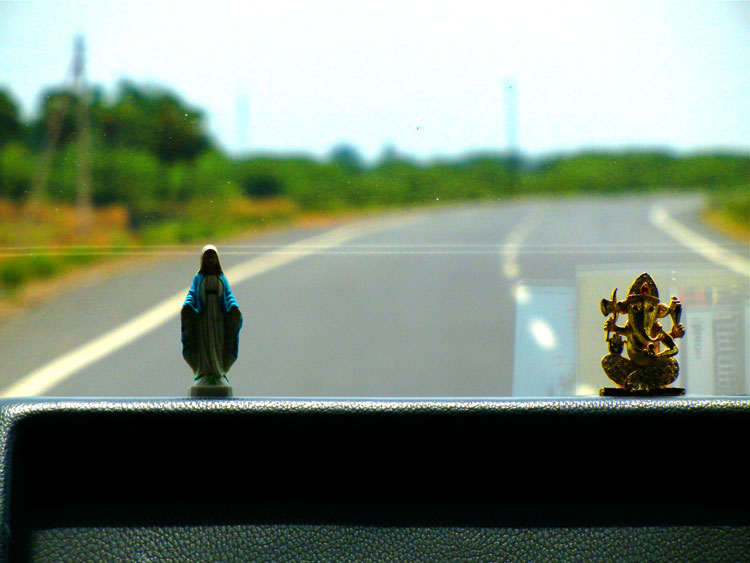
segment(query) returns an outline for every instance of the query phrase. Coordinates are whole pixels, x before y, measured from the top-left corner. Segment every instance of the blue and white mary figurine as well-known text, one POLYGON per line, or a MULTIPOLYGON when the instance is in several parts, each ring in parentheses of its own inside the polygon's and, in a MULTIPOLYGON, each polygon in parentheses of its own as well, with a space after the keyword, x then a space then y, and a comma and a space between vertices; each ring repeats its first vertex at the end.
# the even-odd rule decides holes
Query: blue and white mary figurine
POLYGON ((239 334, 242 324, 242 315, 221 267, 216 246, 208 245, 202 249, 200 268, 194 278, 181 311, 181 335, 183 356, 195 375, 195 383, 190 392, 190 396, 231 396, 231 391, 226 374, 238 357, 239 334))

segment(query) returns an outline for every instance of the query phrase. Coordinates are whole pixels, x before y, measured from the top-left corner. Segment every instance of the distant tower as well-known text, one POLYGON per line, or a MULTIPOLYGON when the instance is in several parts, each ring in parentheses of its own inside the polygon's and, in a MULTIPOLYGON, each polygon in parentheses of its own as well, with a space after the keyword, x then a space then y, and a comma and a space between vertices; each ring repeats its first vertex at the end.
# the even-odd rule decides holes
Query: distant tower
POLYGON ((505 85, 505 110, 506 131, 508 150, 511 154, 516 154, 520 152, 519 145, 519 126, 518 103, 518 91, 517 84, 511 80, 506 80, 505 85))
POLYGON ((244 152, 248 150, 249 105, 247 93, 241 92, 237 95, 236 104, 236 118, 237 138, 238 152, 244 152))
POLYGON ((519 135, 519 112, 518 91, 517 84, 511 79, 505 81, 504 88, 505 113, 506 131, 506 138, 511 180, 511 187, 512 191, 517 191, 520 186, 521 159, 519 135))

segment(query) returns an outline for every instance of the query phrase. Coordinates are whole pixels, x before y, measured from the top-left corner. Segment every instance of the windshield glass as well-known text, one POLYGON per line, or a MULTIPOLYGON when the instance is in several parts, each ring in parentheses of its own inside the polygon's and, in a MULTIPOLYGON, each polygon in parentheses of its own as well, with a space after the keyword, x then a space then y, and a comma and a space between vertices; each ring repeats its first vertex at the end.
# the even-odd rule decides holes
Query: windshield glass
POLYGON ((750 389, 750 101, 748 3, 533 3, 513 5, 380 2, 364 7, 342 2, 159 2, 0 2, 0 395, 186 396, 191 385, 227 381, 236 396, 354 397, 549 397, 597 395, 602 387, 633 390, 684 388, 688 396, 746 395, 750 389), (206 244, 216 245, 218 261, 201 253, 206 244))

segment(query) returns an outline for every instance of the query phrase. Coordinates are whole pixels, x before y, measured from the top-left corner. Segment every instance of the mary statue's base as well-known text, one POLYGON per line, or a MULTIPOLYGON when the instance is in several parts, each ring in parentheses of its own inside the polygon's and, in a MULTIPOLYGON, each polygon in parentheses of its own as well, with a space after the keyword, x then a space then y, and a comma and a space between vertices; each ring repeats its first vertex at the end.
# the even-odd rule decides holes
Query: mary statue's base
POLYGON ((232 387, 228 385, 195 385, 189 388, 189 397, 194 398, 230 398, 233 396, 232 387))

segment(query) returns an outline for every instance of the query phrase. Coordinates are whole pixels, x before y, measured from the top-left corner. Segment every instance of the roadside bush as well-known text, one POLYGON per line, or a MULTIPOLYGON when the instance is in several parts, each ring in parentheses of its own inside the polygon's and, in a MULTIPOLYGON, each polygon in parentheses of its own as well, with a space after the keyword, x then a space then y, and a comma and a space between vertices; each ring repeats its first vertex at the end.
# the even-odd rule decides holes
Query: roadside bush
POLYGON ((94 165, 93 200, 96 205, 105 205, 118 203, 126 205, 132 212, 139 213, 151 210, 159 204, 157 195, 164 191, 160 186, 165 183, 163 166, 155 156, 143 150, 128 148, 115 149, 97 152, 94 165))
POLYGON ((37 158, 26 146, 19 142, 11 142, 0 148, 0 197, 9 198, 19 200, 26 197, 31 186, 32 180, 37 158))
POLYGON ((37 255, 35 256, 15 256, 7 259, 0 263, 0 285, 10 291, 14 291, 24 283, 33 279, 45 279, 51 277, 62 269, 62 262, 59 258, 45 255, 37 255))
POLYGON ((239 161, 235 165, 235 177, 244 195, 254 198, 276 197, 285 193, 287 187, 285 183, 285 179, 280 172, 278 164, 274 159, 266 158, 239 161))
POLYGON ((710 206, 730 221, 744 227, 746 229, 750 228, 750 189, 746 185, 732 189, 713 190, 710 199, 710 206))

